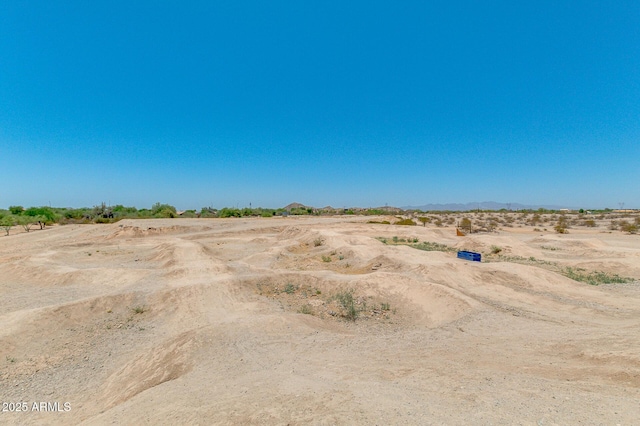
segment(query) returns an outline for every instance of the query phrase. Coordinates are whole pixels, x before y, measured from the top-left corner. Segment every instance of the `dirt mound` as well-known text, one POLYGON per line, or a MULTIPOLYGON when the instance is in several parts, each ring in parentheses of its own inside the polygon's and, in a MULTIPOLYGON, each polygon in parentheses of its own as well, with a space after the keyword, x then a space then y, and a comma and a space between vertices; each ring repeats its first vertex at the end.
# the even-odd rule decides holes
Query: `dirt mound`
POLYGON ((107 378, 103 386, 102 397, 98 399, 101 405, 108 409, 126 401, 145 391, 168 381, 174 380, 189 372, 192 366, 190 354, 196 344, 194 331, 183 333, 167 342, 163 342, 159 345, 137 356, 118 371, 107 378))
POLYGON ((210 228, 201 226, 199 227, 192 227, 175 225, 171 226, 149 226, 143 227, 132 225, 118 225, 119 229, 118 229, 104 237, 106 241, 116 238, 140 238, 154 236, 177 234, 186 233, 196 231, 201 231, 210 228))

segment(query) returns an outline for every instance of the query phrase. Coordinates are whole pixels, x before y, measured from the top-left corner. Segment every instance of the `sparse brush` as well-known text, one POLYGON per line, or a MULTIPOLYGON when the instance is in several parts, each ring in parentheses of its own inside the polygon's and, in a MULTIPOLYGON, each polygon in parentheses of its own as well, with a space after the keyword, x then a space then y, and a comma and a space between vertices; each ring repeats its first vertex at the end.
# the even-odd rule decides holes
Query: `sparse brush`
POLYGON ((135 314, 141 314, 145 312, 146 312, 147 308, 143 306, 136 306, 136 307, 132 309, 135 314))
POLYGON ((347 319, 352 321, 356 320, 359 314, 353 294, 353 290, 348 290, 338 293, 334 297, 335 299, 344 310, 343 316, 347 319))
POLYGON ((322 246, 324 243, 324 239, 322 238, 316 238, 313 243, 314 243, 314 246, 317 247, 322 246))
POLYGON ((424 241, 424 242, 416 244, 412 244, 411 247, 421 250, 428 251, 452 252, 457 250, 442 243, 424 241))
POLYGON ((327 256, 323 255, 322 257, 322 261, 327 263, 332 261, 331 257, 329 256, 327 256))
POLYGON ((285 294, 286 293, 289 294, 294 294, 298 287, 291 283, 287 283, 284 289, 285 294))
POLYGON ((630 234, 634 234, 637 233, 638 229, 638 225, 634 223, 630 223, 625 220, 621 220, 619 224, 619 228, 621 231, 626 232, 630 234))
POLYGON ((498 254, 503 250, 499 246, 493 245, 491 247, 491 253, 494 254, 498 254))
POLYGON ((408 219, 403 219, 399 221, 394 223, 394 225, 414 226, 417 225, 416 222, 411 219, 407 218, 408 219))
POLYGON ((568 233, 567 228, 565 223, 559 221, 555 227, 554 228, 555 232, 561 234, 566 234, 568 233))
POLYGON ((576 268, 566 267, 562 272, 562 274, 573 280, 587 283, 591 285, 618 283, 627 283, 635 281, 631 278, 619 276, 618 274, 613 274, 601 271, 593 271, 589 272, 581 268, 576 268))
POLYGON ((302 314, 311 315, 313 315, 313 311, 312 307, 308 304, 306 304, 301 306, 298 312, 302 314))

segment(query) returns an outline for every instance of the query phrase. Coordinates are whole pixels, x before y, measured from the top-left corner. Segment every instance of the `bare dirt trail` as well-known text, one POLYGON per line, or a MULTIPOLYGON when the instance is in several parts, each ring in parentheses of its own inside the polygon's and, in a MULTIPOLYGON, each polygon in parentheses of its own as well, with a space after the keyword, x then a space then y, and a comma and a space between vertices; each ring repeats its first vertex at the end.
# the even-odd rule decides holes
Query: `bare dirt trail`
POLYGON ((588 231, 559 235, 522 228, 456 238, 455 228, 409 227, 375 224, 362 217, 294 217, 257 219, 187 219, 123 221, 108 225, 63 226, 0 238, 0 402, 29 404, 27 412, 0 411, 1 424, 550 424, 636 424, 640 416, 640 241, 637 236, 588 231), (461 261, 451 252, 417 250, 405 245, 386 245, 375 238, 395 236, 488 252, 492 246, 501 246, 504 257, 481 263, 461 261), (584 267, 634 278, 635 282, 594 286, 568 279, 544 262, 560 267, 584 267), (351 322, 342 301, 349 294, 357 319, 351 322), (33 403, 48 402, 58 411, 35 411, 33 403))

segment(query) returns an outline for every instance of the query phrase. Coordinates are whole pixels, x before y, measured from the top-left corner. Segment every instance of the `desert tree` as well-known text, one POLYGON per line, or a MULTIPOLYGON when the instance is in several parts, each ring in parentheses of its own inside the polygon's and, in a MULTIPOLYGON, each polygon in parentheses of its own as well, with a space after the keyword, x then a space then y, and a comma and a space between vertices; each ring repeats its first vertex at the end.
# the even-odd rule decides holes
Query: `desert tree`
POLYGON ((26 216, 20 215, 22 216, 17 216, 17 220, 18 224, 22 226, 25 230, 27 232, 29 232, 32 227, 36 224, 36 222, 32 216, 26 216))
POLYGON ((12 215, 21 215, 24 210, 25 209, 21 206, 10 206, 9 209, 12 215))
POLYGON ((7 236, 9 235, 10 229, 14 226, 16 222, 15 217, 11 215, 3 216, 0 220, 0 227, 5 230, 7 236))
POLYGON ((57 215, 51 208, 47 207, 31 207, 24 211, 23 215, 31 217, 35 224, 37 222, 42 230, 46 224, 51 224, 57 221, 57 215))
POLYGON ((177 217, 177 212, 175 207, 168 204, 161 204, 159 201, 152 206, 151 211, 151 216, 159 218, 173 218, 177 217))

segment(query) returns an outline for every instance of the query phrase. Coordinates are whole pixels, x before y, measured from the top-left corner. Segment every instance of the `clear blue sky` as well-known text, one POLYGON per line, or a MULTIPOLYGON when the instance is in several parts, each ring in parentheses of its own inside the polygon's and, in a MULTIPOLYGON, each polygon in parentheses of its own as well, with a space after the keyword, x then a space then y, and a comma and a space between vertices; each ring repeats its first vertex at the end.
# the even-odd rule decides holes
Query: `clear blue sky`
POLYGON ((94 206, 102 201, 147 208, 157 200, 181 208, 249 206, 279 207, 294 201, 316 206, 368 206, 483 201, 594 207, 640 207, 640 1, 465 1, 201 1, 0 1, 0 205, 94 206))

